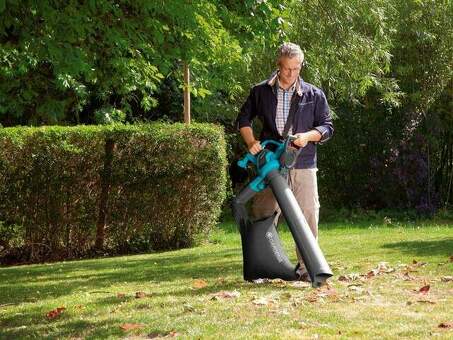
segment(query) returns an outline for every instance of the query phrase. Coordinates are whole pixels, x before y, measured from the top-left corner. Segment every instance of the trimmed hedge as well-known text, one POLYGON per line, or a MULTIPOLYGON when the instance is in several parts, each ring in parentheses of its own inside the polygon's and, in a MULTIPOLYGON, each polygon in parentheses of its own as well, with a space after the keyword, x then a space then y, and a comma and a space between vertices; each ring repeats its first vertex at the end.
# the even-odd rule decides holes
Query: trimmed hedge
POLYGON ((218 219, 225 196, 226 176, 226 159, 224 134, 222 128, 209 124, 195 124, 189 125, 156 123, 147 125, 124 125, 26 128, 0 128, 0 257, 5 262, 33 262, 84 256, 96 249, 117 253, 169 249, 188 247, 207 234, 218 219))

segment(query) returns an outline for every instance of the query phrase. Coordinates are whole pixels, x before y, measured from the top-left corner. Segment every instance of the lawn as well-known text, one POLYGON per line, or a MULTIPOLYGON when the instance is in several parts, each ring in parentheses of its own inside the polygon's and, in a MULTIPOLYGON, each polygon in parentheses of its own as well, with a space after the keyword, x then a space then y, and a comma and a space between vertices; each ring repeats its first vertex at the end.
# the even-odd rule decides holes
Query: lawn
MULTIPOLYGON (((301 282, 293 283, 277 280, 261 283, 250 283, 242 281, 242 256, 239 236, 233 222, 224 222, 211 234, 207 243, 195 248, 159 253, 46 264, 0 268, 0 339, 43 338, 73 339, 84 338, 114 338, 143 339, 164 337, 229 339, 264 338, 268 339, 367 338, 453 338, 453 258, 453 222, 438 221, 410 222, 376 221, 324 223, 320 228, 320 244, 335 274, 329 285, 316 290, 301 282)), ((295 259, 290 233, 282 226, 280 232, 291 260, 295 259)))

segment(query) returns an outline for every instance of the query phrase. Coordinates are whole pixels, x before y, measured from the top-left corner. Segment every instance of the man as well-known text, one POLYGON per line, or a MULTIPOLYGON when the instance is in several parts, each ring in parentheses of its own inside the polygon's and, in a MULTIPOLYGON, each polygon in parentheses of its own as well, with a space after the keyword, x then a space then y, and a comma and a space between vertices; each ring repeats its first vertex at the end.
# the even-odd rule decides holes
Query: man
MULTIPOLYGON (((296 146, 302 148, 294 168, 290 172, 288 176, 288 182, 300 206, 313 234, 317 238, 318 233, 319 203, 316 172, 317 168, 316 145, 327 141, 332 135, 334 130, 328 104, 324 92, 312 85, 307 83, 299 76, 304 59, 304 54, 298 45, 291 43, 284 43, 277 50, 277 62, 278 70, 272 74, 269 79, 258 84, 253 87, 236 120, 241 135, 250 153, 256 154, 262 150, 261 142, 268 139, 281 140, 289 134, 294 134, 298 138, 293 142, 296 146), (259 139, 255 138, 252 128, 252 121, 256 117, 261 121, 263 127, 259 139)), ((271 190, 267 188, 256 195, 252 205, 252 212, 255 218, 259 219, 272 215, 275 211, 277 222, 280 210, 271 190)), ((298 271, 301 280, 310 280, 300 255, 296 247, 300 267, 298 271)))

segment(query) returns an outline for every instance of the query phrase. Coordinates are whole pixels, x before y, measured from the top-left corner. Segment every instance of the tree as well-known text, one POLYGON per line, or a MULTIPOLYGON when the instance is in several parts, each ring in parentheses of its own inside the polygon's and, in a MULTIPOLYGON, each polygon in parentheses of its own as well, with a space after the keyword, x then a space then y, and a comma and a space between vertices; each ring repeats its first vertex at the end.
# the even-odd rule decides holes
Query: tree
POLYGON ((118 117, 133 119, 137 112, 146 112, 157 105, 156 94, 163 79, 179 73, 182 61, 190 63, 197 80, 193 90, 196 95, 202 96, 218 90, 229 92, 235 85, 238 65, 242 64, 242 50, 238 40, 225 29, 223 22, 229 20, 228 8, 220 3, 202 0, 187 2, 177 0, 159 1, 74 1, 62 2, 49 0, 29 1, 2 1, 0 5, 0 118, 5 125, 21 124, 43 124, 93 122, 95 117, 108 114, 114 110, 122 112, 118 117), (205 88, 209 82, 209 91, 205 88))

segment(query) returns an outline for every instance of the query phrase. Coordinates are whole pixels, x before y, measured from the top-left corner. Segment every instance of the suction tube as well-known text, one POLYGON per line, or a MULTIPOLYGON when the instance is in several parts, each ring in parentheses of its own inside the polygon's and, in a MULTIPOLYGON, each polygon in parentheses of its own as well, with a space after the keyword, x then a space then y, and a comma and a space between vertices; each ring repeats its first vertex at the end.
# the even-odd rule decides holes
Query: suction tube
POLYGON ((286 181, 277 170, 273 170, 266 177, 274 195, 286 220, 293 237, 303 259, 306 268, 310 276, 313 287, 319 287, 333 274, 319 246, 317 241, 313 235, 306 220, 294 195, 290 189, 286 181))

